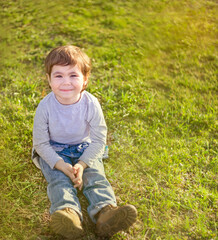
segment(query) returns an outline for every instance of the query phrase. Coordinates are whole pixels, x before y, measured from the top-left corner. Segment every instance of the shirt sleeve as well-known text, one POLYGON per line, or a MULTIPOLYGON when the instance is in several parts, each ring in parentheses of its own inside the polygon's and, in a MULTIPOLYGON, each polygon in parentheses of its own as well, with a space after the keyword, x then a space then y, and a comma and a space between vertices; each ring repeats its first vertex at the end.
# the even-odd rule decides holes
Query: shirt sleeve
POLYGON ((34 118, 33 135, 33 147, 38 154, 42 159, 46 161, 47 164, 53 169, 57 161, 58 161, 62 159, 54 150, 50 144, 50 140, 48 122, 48 113, 46 110, 45 106, 39 104, 38 109, 37 107, 36 113, 34 118))
POLYGON ((94 102, 91 103, 89 107, 87 121, 89 126, 90 132, 90 136, 91 142, 79 159, 79 160, 84 161, 90 168, 98 158, 102 158, 104 151, 106 143, 107 132, 107 128, 102 110, 100 104, 96 98, 95 98, 94 102))

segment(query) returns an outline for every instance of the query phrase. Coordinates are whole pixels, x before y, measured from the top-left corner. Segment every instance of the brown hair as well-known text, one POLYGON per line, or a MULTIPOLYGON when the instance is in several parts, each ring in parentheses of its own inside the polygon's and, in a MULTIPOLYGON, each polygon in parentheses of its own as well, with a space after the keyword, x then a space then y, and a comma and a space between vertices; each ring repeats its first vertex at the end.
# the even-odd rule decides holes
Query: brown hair
POLYGON ((71 45, 66 45, 68 46, 64 46, 58 47, 52 50, 47 56, 45 60, 45 68, 46 72, 49 76, 51 75, 52 67, 55 65, 64 65, 62 66, 70 65, 75 66, 77 63, 84 77, 88 82, 88 78, 91 70, 91 61, 90 59, 79 47, 71 45))

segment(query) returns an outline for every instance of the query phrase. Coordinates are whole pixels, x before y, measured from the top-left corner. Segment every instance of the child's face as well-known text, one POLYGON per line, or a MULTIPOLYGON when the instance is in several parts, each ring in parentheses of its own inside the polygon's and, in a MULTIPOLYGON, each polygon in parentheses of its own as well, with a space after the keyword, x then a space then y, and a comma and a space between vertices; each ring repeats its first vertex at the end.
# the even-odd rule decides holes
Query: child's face
POLYGON ((65 66, 59 65, 54 65, 52 69, 51 74, 50 76, 47 75, 50 86, 56 97, 58 101, 62 104, 72 104, 77 102, 80 98, 81 92, 86 81, 80 69, 76 64, 75 66, 69 65, 65 66))

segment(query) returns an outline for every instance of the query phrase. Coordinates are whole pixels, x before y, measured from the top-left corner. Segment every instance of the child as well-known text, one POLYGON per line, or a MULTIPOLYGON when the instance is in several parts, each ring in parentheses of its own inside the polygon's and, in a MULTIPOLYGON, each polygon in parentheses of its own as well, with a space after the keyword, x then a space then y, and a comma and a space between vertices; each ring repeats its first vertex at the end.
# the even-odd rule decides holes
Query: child
POLYGON ((34 162, 41 170, 48 183, 47 190, 48 197, 51 203, 50 214, 51 212, 51 226, 54 231, 70 239, 78 238, 84 234, 81 222, 82 218, 81 207, 77 195, 77 187, 80 191, 83 186, 83 192, 89 203, 88 212, 91 219, 96 225, 96 232, 98 236, 105 237, 109 237, 121 230, 125 230, 136 221, 137 211, 134 206, 130 205, 117 207, 115 196, 111 186, 106 178, 102 161, 102 157, 105 149, 107 129, 102 110, 98 101, 93 95, 84 90, 86 89, 91 68, 91 63, 88 57, 80 48, 73 46, 63 46, 54 49, 49 53, 45 61, 46 74, 52 91, 40 102, 37 108, 34 120, 33 135, 34 162))

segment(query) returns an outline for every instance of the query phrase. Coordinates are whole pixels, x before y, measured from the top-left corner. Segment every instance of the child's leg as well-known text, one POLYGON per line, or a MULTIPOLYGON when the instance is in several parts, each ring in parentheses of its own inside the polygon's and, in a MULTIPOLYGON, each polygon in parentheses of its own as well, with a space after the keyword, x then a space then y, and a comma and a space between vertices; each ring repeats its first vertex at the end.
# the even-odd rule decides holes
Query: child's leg
POLYGON ((104 167, 101 159, 97 160, 95 164, 92 168, 87 168, 84 170, 83 177, 83 181, 84 185, 83 192, 86 197, 88 200, 90 205, 87 209, 90 217, 93 222, 96 223, 96 220, 94 216, 104 207, 111 204, 111 205, 116 206, 116 200, 113 189, 112 188, 110 184, 106 178, 104 170, 104 167))
POLYGON ((105 176, 102 160, 97 160, 93 168, 86 168, 83 175, 84 189, 83 191, 88 200, 90 204, 87 210, 88 210, 89 215, 93 222, 96 223, 96 234, 100 237, 110 237, 120 231, 126 230, 136 221, 137 215, 137 211, 135 207, 131 205, 126 205, 121 207, 117 207, 116 202, 115 196, 112 188, 105 176))
MULTIPOLYGON (((77 195, 77 191, 74 187, 72 181, 65 174, 58 170, 54 169, 52 170, 48 164, 42 159, 40 158, 39 162, 40 164, 41 169, 48 183, 47 189, 47 193, 51 204, 50 212, 52 215, 55 211, 66 208, 71 208, 77 212, 81 219, 82 219, 81 207, 77 195)), ((69 162, 70 164, 70 158, 64 157, 63 157, 65 161, 69 162)))

